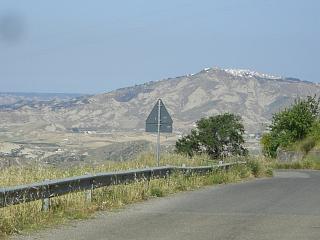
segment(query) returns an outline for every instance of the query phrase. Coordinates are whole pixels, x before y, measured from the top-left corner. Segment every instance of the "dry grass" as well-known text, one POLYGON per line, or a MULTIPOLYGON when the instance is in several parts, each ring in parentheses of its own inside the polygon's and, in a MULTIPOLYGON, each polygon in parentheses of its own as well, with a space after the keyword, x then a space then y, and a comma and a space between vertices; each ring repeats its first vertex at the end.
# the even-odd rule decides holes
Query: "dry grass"
MULTIPOLYGON (((196 189, 203 186, 208 185, 234 182, 256 176, 263 176, 268 174, 267 170, 254 160, 250 160, 250 164, 246 165, 236 166, 228 171, 216 171, 206 175, 194 175, 186 176, 179 174, 175 174, 166 179, 154 179, 150 181, 141 181, 126 185, 121 185, 101 188, 94 191, 92 202, 88 203, 83 192, 74 193, 58 197, 52 199, 52 206, 49 212, 45 212, 41 211, 41 201, 37 201, 8 207, 0 209, 0 238, 23 231, 33 230, 47 226, 64 223, 66 221, 74 219, 82 219, 90 217, 95 211, 102 210, 110 210, 120 208, 127 204, 145 200, 152 197, 160 197, 177 192, 196 189)), ((155 166, 153 156, 147 154, 142 156, 137 161, 118 163, 110 163, 96 167, 86 167, 62 171, 61 169, 50 169, 44 168, 36 169, 10 168, 1 172, 1 185, 13 185, 38 181, 45 179, 53 179, 83 174, 87 172, 98 172, 140 168, 148 166, 155 166)), ((187 159, 186 157, 178 155, 168 155, 163 157, 161 164, 180 165, 185 164, 186 166, 207 165, 209 159, 205 156, 198 156, 192 159, 187 159)))
POLYGON ((291 162, 283 163, 274 161, 273 166, 274 169, 305 169, 320 170, 320 159, 316 158, 317 157, 311 158, 312 157, 308 157, 302 160, 303 161, 291 162))
MULTIPOLYGON (((58 179, 67 177, 84 175, 90 173, 106 172, 123 170, 136 169, 150 167, 155 167, 156 163, 154 159, 154 155, 150 153, 141 154, 137 159, 132 161, 120 162, 106 162, 100 165, 89 165, 65 169, 61 168, 45 167, 43 165, 35 166, 15 166, 0 170, 0 186, 15 186, 13 185, 32 183, 42 181, 48 179, 58 179)), ((170 165, 175 165, 179 166, 183 165, 190 166, 199 166, 208 164, 209 160, 208 156, 202 155, 192 158, 186 158, 185 156, 174 154, 168 154, 162 156, 160 164, 161 166, 170 165)))

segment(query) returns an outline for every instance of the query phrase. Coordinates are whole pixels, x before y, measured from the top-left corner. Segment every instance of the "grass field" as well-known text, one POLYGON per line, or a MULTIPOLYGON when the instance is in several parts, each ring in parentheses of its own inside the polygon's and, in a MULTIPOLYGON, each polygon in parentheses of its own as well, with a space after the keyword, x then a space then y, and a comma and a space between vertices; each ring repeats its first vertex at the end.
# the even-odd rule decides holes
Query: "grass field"
MULTIPOLYGON (((110 210, 120 208, 128 204, 145 200, 152 197, 161 197, 181 191, 192 190, 203 186, 217 184, 240 181, 249 178, 272 175, 272 171, 259 161, 249 160, 247 165, 238 165, 227 171, 218 170, 209 174, 185 176, 180 174, 175 174, 167 179, 154 179, 150 181, 141 181, 126 185, 121 185, 101 188, 94 190, 92 202, 88 203, 83 192, 74 193, 51 199, 52 203, 50 211, 46 212, 41 211, 42 201, 37 201, 8 207, 0 209, 0 237, 4 238, 6 236, 23 231, 30 231, 56 224, 60 224, 73 219, 84 219, 90 217, 95 212, 101 210, 110 210)), ((154 159, 152 154, 145 154, 133 161, 118 163, 109 162, 103 165, 92 168, 91 166, 63 170, 43 167, 33 168, 13 167, 5 170, 1 170, 1 186, 15 185, 40 181, 47 179, 54 179, 81 175, 87 173, 91 173, 142 168, 155 166, 154 159)), ((208 165, 214 163, 206 156, 197 156, 191 159, 184 156, 172 154, 164 156, 161 161, 161 165, 194 166, 208 165)))

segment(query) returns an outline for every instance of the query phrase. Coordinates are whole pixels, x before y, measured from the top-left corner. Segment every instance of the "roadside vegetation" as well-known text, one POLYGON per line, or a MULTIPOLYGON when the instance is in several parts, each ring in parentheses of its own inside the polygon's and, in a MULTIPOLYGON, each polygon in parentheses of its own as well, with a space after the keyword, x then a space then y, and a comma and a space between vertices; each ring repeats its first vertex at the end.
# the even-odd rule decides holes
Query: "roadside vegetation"
POLYGON ((296 151, 300 151, 307 155, 309 151, 315 147, 320 145, 320 98, 308 96, 306 99, 298 99, 289 107, 273 115, 269 133, 264 134, 261 141, 264 155, 272 158, 276 158, 277 152, 281 149, 296 151))
POLYGON ((272 118, 272 122, 269 127, 270 131, 262 136, 261 143, 264 156, 268 157, 272 163, 272 168, 279 169, 313 169, 320 170, 320 98, 316 96, 309 96, 304 99, 297 99, 292 105, 285 109, 274 114, 272 118), (280 151, 284 151, 299 154, 301 159, 297 161, 288 160, 288 161, 275 160, 280 151))
MULTIPOLYGON (((138 181, 134 183, 100 188, 94 190, 91 202, 86 201, 86 197, 84 192, 73 193, 58 197, 52 198, 50 211, 41 211, 42 202, 38 201, 7 207, 0 209, 0 238, 24 231, 30 231, 52 225, 61 224, 73 219, 84 219, 93 216, 94 212, 101 210, 115 210, 123 207, 128 204, 137 202, 156 197, 163 197, 177 192, 197 189, 203 186, 241 181, 252 178, 273 176, 273 169, 320 169, 320 159, 307 154, 313 149, 320 147, 320 100, 315 97, 309 97, 303 100, 297 100, 292 106, 274 115, 270 127, 270 132, 263 135, 261 142, 263 149, 264 156, 254 157, 248 155, 248 151, 244 146, 243 132, 244 128, 240 117, 236 115, 227 113, 220 115, 200 119, 195 129, 191 130, 190 134, 183 137, 176 142, 176 153, 162 156, 160 165, 191 166, 200 166, 216 164, 222 159, 226 162, 246 161, 246 164, 239 164, 228 170, 217 170, 204 175, 189 175, 175 174, 165 179, 153 179, 149 181, 138 181), (284 149, 304 152, 305 156, 302 161, 291 163, 282 163, 275 160, 278 149, 284 149)), ((0 171, 0 186, 4 187, 39 182, 48 179, 57 179, 94 173, 146 168, 157 166, 152 153, 146 153, 131 161, 119 162, 107 162, 101 165, 90 165, 67 169, 38 166, 13 166, 0 171)))
MULTIPOLYGON (((235 166, 228 171, 222 170, 217 170, 211 173, 204 175, 194 175, 186 176, 179 174, 175 174, 166 179, 154 179, 150 181, 141 181, 130 184, 107 187, 94 190, 91 204, 87 202, 84 192, 73 193, 58 197, 52 198, 52 203, 50 211, 46 212, 41 211, 41 201, 36 201, 28 203, 7 207, 0 209, 0 238, 23 231, 30 231, 47 226, 64 223, 73 219, 82 219, 89 218, 95 212, 99 210, 113 210, 121 208, 128 204, 145 200, 150 198, 166 196, 181 191, 192 190, 209 185, 241 181, 247 179, 272 175, 272 170, 262 163, 263 162, 247 158, 248 164, 235 166)), ((77 168, 67 170, 43 168, 43 167, 26 169, 17 167, 12 167, 5 170, 1 170, 1 185, 4 186, 41 181, 45 179, 53 179, 78 175, 86 173, 120 170, 138 168, 142 168, 155 165, 154 156, 151 154, 144 154, 134 161, 117 163, 109 163, 102 166, 77 168)), ((162 157, 162 164, 194 166, 205 165, 216 163, 211 160, 209 156, 205 155, 196 155, 192 158, 187 158, 183 155, 171 154, 162 157)), ((229 159, 233 161, 236 159, 229 159)))
POLYGON ((196 154, 206 154, 213 159, 219 159, 234 156, 244 156, 248 155, 248 150, 244 146, 244 142, 243 136, 244 132, 244 128, 241 117, 237 115, 229 113, 227 113, 200 119, 196 124, 196 128, 191 130, 190 134, 183 137, 176 142, 176 153, 185 154, 191 157, 196 154))
MULTIPOLYGON (((97 165, 87 165, 76 167, 66 169, 62 167, 50 167, 42 165, 26 166, 14 166, 0 170, 0 186, 11 186, 23 184, 33 183, 46 180, 47 179, 56 179, 95 173, 116 171, 154 167, 157 165, 154 159, 154 153, 145 153, 131 161, 116 162, 114 161, 108 161, 103 164, 97 165)), ((161 156, 160 166, 171 165, 175 165, 180 166, 184 165, 189 166, 202 166, 212 162, 208 156, 204 155, 199 155, 192 158, 186 158, 185 156, 177 154, 167 154, 161 156)))
POLYGON ((269 166, 274 169, 305 169, 316 170, 320 170, 320 159, 315 157, 307 157, 300 161, 290 162, 281 162, 274 160, 273 161, 269 166))

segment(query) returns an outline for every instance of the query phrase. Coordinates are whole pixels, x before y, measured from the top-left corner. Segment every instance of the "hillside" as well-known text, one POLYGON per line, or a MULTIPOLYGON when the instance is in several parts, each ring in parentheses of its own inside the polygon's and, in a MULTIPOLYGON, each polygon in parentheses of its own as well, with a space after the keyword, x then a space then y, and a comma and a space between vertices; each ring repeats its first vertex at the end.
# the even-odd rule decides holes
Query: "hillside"
POLYGON ((22 93, 6 92, 0 92, 0 109, 5 110, 12 110, 17 109, 23 106, 30 105, 30 106, 39 104, 42 105, 46 103, 50 102, 51 105, 53 100, 57 103, 61 103, 63 102, 70 101, 73 99, 78 98, 83 96, 87 96, 85 94, 61 93, 26 93, 20 92, 22 93))
POLYGON ((203 70, 197 73, 116 90, 108 93, 90 96, 41 97, 29 95, 25 96, 9 94, 0 94, 0 139, 0 165, 23 164, 36 161, 45 164, 67 166, 111 160, 123 160, 132 159, 142 151, 153 151, 156 136, 144 132, 145 120, 158 98, 162 98, 174 121, 174 133, 167 135, 163 134, 161 141, 165 151, 170 150, 178 137, 185 133, 202 117, 225 112, 231 112, 241 115, 248 133, 246 137, 247 145, 251 153, 259 153, 260 146, 255 134, 264 131, 273 113, 293 102, 297 96, 303 97, 320 93, 320 86, 310 82, 301 81, 297 79, 276 77, 246 70, 227 70, 212 68, 203 70))
POLYGON ((162 98, 174 120, 174 130, 180 132, 185 131, 194 125, 195 121, 202 117, 227 111, 241 115, 247 130, 251 132, 259 132, 263 130, 272 113, 289 104, 298 96, 302 97, 308 95, 319 94, 320 86, 313 83, 290 78, 277 77, 245 70, 227 70, 212 68, 203 70, 198 73, 144 84, 116 90, 108 93, 62 101, 53 100, 40 103, 36 100, 32 101, 1 112, 1 127, 10 125, 31 124, 38 129, 52 129, 53 131, 86 130, 107 132, 118 131, 143 131, 145 119, 157 99, 162 98))

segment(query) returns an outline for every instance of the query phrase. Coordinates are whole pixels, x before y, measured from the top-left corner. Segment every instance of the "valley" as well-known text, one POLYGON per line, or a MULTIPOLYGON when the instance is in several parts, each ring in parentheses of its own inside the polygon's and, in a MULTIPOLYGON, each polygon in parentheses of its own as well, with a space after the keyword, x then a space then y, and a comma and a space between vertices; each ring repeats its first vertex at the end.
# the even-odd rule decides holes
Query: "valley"
POLYGON ((16 164, 39 164, 59 166, 67 166, 83 164, 98 164, 108 161, 123 161, 132 159, 143 152, 153 152, 156 139, 155 135, 145 133, 144 128, 145 120, 157 99, 162 98, 174 121, 173 134, 162 135, 161 140, 164 151, 172 151, 176 140, 189 132, 200 118, 225 112, 235 113, 241 116, 246 130, 245 138, 250 152, 256 154, 260 153, 259 139, 262 133, 266 131, 272 114, 289 105, 298 97, 317 94, 320 92, 320 85, 292 78, 281 77, 245 70, 210 68, 206 68, 197 73, 158 81, 154 81, 101 94, 94 95, 68 94, 32 94, 0 93, 0 167, 16 164))

